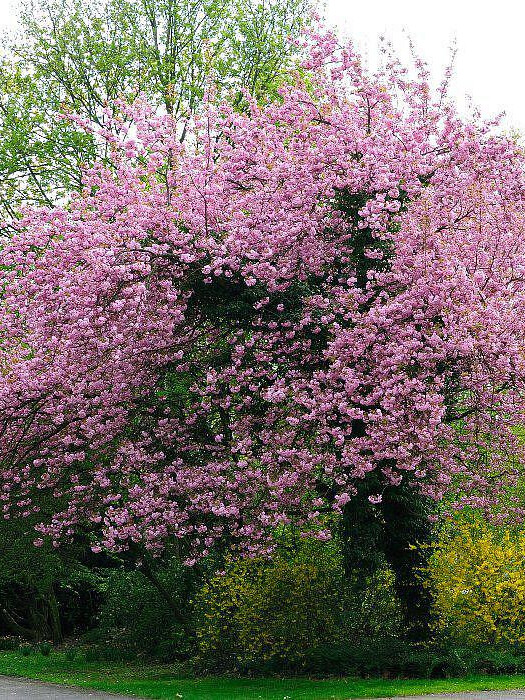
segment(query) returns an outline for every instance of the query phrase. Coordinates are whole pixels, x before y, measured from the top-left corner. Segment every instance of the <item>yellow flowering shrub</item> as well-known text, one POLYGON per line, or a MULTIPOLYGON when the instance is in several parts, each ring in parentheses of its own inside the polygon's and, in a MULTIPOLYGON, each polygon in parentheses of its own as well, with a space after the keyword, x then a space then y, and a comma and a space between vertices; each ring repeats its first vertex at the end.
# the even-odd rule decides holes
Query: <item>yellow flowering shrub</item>
POLYGON ((230 561, 225 571, 215 574, 202 589, 196 599, 197 615, 197 636, 201 655, 222 663, 249 666, 271 661, 278 661, 293 665, 298 663, 306 651, 321 644, 334 641, 341 632, 341 618, 344 612, 344 599, 341 595, 343 584, 342 573, 322 558, 309 561, 288 560, 281 556, 271 562, 261 559, 230 561))
POLYGON ((445 634, 458 643, 470 645, 520 645, 525 643, 525 533, 496 528, 479 520, 459 519, 444 529, 432 550, 426 574, 426 585, 430 588, 433 598, 433 609, 437 631, 445 634))
POLYGON ((336 543, 303 540, 295 551, 281 552, 270 561, 263 559, 233 560, 227 563, 225 570, 212 576, 200 591, 195 600, 197 638, 202 662, 222 668, 260 668, 264 666, 299 669, 305 667, 321 647, 352 647, 359 638, 385 637, 396 633, 400 623, 400 614, 393 588, 393 575, 387 569, 369 579, 364 589, 345 579, 340 552, 336 543))

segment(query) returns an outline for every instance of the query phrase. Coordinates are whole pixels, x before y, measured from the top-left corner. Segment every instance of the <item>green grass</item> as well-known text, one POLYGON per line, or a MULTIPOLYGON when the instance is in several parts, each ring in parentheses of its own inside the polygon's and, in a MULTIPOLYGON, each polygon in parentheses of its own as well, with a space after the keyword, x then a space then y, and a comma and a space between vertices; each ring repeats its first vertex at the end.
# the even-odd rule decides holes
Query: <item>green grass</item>
POLYGON ((48 658, 36 653, 24 658, 19 652, 0 652, 0 674, 36 679, 43 681, 158 699, 210 700, 345 700, 349 698, 382 697, 417 694, 482 690, 498 690, 525 687, 525 675, 495 676, 473 676, 468 678, 439 680, 328 679, 324 680, 267 678, 263 679, 245 679, 214 677, 197 679, 179 678, 166 666, 99 664, 67 660, 63 653, 54 653, 48 658))

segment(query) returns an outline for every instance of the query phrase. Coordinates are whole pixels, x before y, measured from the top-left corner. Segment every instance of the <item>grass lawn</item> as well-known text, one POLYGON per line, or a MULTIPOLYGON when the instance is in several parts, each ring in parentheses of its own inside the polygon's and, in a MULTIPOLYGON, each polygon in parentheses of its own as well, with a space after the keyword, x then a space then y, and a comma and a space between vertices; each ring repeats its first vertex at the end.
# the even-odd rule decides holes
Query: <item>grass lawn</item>
POLYGON ((267 678, 263 679, 245 679, 214 677, 195 679, 176 677, 168 666, 114 665, 98 664, 67 660, 62 653, 54 653, 48 658, 36 653, 24 658, 19 652, 0 652, 0 674, 15 676, 151 698, 175 700, 179 698, 187 700, 345 700, 349 698, 382 697, 473 690, 498 690, 525 687, 525 675, 495 676, 476 676, 460 679, 432 680, 393 680, 329 679, 323 680, 267 678))

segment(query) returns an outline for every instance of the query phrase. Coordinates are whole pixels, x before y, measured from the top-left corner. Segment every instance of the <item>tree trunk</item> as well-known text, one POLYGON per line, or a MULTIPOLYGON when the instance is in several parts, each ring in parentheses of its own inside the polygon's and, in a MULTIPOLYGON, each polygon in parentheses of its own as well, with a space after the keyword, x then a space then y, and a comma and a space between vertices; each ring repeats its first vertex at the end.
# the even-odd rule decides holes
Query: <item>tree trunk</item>
POLYGON ((372 473, 358 485, 358 494, 344 507, 340 531, 342 543, 344 568, 347 576, 365 587, 367 577, 371 576, 386 562, 395 574, 395 588, 403 613, 407 638, 419 641, 427 636, 430 616, 430 598, 419 577, 419 572, 425 562, 425 549, 419 546, 431 542, 431 525, 428 519, 428 502, 423 496, 409 486, 382 486, 376 474, 372 473), (382 492, 382 502, 379 506, 371 504, 367 496, 382 492))
POLYGON ((396 592, 400 601, 406 625, 407 637, 416 642, 428 637, 430 617, 430 596, 428 591, 423 585, 421 579, 421 568, 426 564, 426 550, 424 546, 431 542, 431 525, 428 518, 428 501, 411 487, 388 487, 383 496, 382 507, 384 522, 383 550, 386 558, 395 575, 396 592))
POLYGON ((0 616, 5 626, 13 635, 34 641, 38 641, 35 630, 26 627, 17 622, 5 606, 0 606, 0 616))
POLYGON ((48 614, 48 624, 51 640, 57 645, 63 641, 63 636, 59 610, 58 604, 53 586, 52 585, 46 599, 48 614))
POLYGON ((168 606, 174 617, 184 628, 187 628, 188 622, 185 616, 181 611, 180 606, 176 600, 174 599, 169 590, 158 577, 149 561, 144 560, 139 569, 142 573, 155 588, 168 606))

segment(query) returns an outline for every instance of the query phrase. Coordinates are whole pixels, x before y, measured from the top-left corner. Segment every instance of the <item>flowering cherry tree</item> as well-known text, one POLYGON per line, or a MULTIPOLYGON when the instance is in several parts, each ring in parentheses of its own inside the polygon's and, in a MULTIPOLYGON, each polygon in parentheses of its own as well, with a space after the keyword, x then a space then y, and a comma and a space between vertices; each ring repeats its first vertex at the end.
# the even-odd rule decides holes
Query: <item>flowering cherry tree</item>
MULTIPOLYGON (((56 542, 87 531, 94 549, 122 550, 135 543, 157 552, 169 541, 178 541, 189 564, 223 539, 249 552, 266 550, 275 527, 291 524, 325 538, 319 514, 328 509, 342 510, 353 498, 358 484, 373 474, 378 487, 369 500, 380 503, 383 487, 408 483, 436 500, 453 491, 457 504, 493 509, 500 494, 520 476, 523 450, 514 430, 524 419, 525 158, 514 140, 495 133, 491 124, 461 120, 447 101, 445 84, 433 94, 422 63, 414 80, 393 60, 377 75, 368 75, 351 46, 340 47, 330 33, 309 39, 308 59, 274 103, 241 116, 226 108, 204 110, 182 147, 174 120, 157 116, 143 103, 132 107, 137 131, 103 131, 111 161, 86 171, 84 191, 66 207, 27 211, 16 234, 0 251, 3 281, 0 305, 0 420, 1 496, 5 517, 41 513, 40 535, 56 542), (44 510, 40 493, 53 497, 44 510)), ((520 515, 519 503, 506 504, 520 515)))

